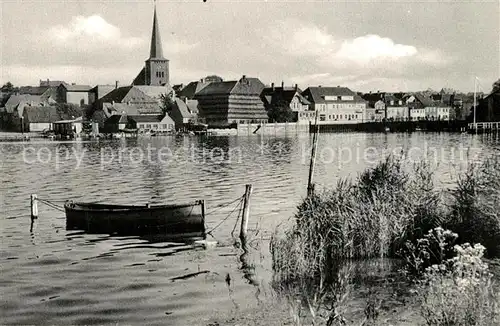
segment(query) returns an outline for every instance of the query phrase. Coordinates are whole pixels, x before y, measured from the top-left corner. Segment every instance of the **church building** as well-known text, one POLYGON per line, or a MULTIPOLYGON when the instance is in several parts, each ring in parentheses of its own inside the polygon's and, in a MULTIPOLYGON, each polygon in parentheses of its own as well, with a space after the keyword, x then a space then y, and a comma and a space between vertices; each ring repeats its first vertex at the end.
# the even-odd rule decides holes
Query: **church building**
POLYGON ((160 86, 169 85, 169 60, 163 57, 163 52, 157 16, 156 7, 155 5, 154 12, 152 34, 151 39, 150 54, 149 58, 145 62, 145 66, 140 72, 134 80, 132 84, 137 85, 160 86))

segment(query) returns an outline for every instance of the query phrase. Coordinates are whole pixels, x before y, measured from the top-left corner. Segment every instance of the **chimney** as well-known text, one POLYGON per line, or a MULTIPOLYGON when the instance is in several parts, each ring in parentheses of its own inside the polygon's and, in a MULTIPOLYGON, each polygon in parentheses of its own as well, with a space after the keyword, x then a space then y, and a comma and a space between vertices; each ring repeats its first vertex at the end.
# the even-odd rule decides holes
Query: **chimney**
POLYGON ((244 75, 243 74, 242 79, 246 79, 246 75, 244 75))
POLYGON ((119 81, 117 79, 115 82, 115 89, 117 89, 119 85, 119 81))
POLYGON ((273 93, 275 89, 275 86, 274 81, 272 84, 271 82, 271 86, 273 93))
POLYGON ((295 87, 295 91, 298 91, 298 84, 295 84, 294 89, 295 87))
POLYGON ((283 90, 284 88, 284 81, 282 81, 281 86, 283 90))
POLYGON ((200 81, 202 84, 204 82, 203 78, 201 78, 200 81))

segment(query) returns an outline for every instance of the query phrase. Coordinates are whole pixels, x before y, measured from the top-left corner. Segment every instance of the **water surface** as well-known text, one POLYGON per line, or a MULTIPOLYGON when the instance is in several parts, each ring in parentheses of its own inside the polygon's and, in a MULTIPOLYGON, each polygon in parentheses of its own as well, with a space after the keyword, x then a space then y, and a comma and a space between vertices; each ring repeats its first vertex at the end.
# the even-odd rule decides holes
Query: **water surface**
MULTIPOLYGON (((0 284, 2 293, 0 319, 2 324, 101 324, 110 323, 131 324, 206 325, 211 318, 265 303, 271 296, 267 283, 270 277, 270 260, 267 241, 277 226, 288 221, 293 215, 297 205, 306 194, 311 138, 307 133, 283 136, 160 137, 98 141, 1 143, 0 242, 0 284), (39 204, 39 218, 31 228, 29 198, 35 192, 40 198, 58 201, 69 199, 123 204, 174 203, 205 199, 207 203, 207 229, 213 228, 235 208, 236 203, 224 206, 241 196, 249 182, 254 188, 251 203, 250 232, 254 251, 251 257, 259 289, 245 278, 239 258, 240 251, 231 235, 237 217, 233 213, 208 239, 218 241, 217 248, 205 249, 190 244, 135 237, 112 237, 108 235, 91 235, 75 231, 66 231, 64 212, 39 204), (203 273, 187 279, 174 279, 180 276, 198 272, 203 273), (226 283, 228 273, 231 281, 226 283)), ((333 185, 339 178, 355 176, 365 168, 373 165, 387 153, 405 153, 416 159, 428 152, 440 187, 450 187, 469 161, 479 161, 498 151, 498 137, 440 133, 386 134, 320 134, 315 179, 320 187, 333 185)))

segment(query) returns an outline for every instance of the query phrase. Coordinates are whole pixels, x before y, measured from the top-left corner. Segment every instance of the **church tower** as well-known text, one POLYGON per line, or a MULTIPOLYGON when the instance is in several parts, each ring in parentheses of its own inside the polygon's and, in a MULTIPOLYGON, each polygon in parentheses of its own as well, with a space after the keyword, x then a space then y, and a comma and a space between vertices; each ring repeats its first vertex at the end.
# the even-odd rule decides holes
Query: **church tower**
POLYGON ((133 85, 140 85, 161 86, 169 83, 169 61, 163 57, 163 53, 156 9, 156 4, 155 2, 154 12, 152 34, 151 39, 150 54, 149 58, 145 61, 145 65, 144 69, 134 81, 133 85))

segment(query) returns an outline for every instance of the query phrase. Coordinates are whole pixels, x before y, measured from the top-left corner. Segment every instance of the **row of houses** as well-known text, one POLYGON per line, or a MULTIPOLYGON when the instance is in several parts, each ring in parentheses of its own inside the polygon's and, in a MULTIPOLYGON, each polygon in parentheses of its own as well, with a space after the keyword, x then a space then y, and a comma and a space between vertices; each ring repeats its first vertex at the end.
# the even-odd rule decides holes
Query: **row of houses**
MULTIPOLYGON (((226 127, 238 124, 270 122, 268 112, 278 105, 287 106, 294 114, 294 121, 301 123, 315 123, 317 114, 319 124, 346 124, 388 120, 392 121, 441 120, 465 119, 463 112, 469 113, 471 105, 460 112, 470 101, 468 96, 452 94, 428 94, 424 92, 408 93, 357 93, 346 87, 325 87, 319 86, 309 87, 302 91, 297 85, 289 87, 282 82, 280 86, 265 86, 259 79, 243 75, 239 80, 223 81, 219 76, 210 76, 188 84, 175 86, 133 85, 119 87, 117 82, 115 85, 98 85, 94 87, 70 84, 63 82, 40 81, 40 87, 22 87, 19 91, 28 94, 13 94, 3 108, 5 112, 24 118, 23 110, 27 107, 36 107, 40 110, 58 103, 65 103, 87 107, 88 119, 98 123, 101 130, 116 131, 122 129, 156 129, 168 131, 185 128, 188 124, 198 122, 206 123, 211 127, 226 127), (164 104, 167 97, 170 105, 164 104)), ((39 114, 50 118, 51 114, 39 114)))

